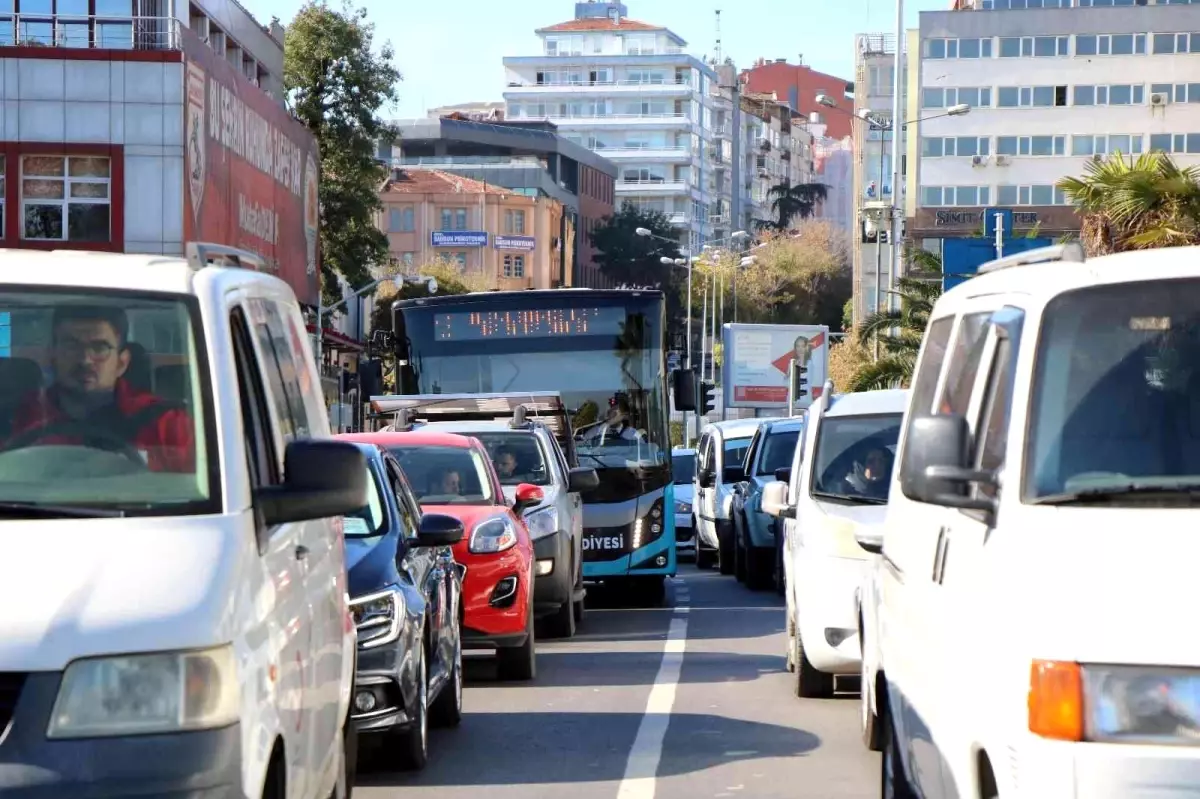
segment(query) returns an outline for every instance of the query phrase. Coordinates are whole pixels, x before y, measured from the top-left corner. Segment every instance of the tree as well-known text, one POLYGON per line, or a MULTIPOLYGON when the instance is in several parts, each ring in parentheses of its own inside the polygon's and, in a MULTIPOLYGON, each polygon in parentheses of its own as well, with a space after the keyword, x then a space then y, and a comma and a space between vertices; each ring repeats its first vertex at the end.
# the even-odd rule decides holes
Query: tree
POLYGON ((921 344, 934 304, 942 292, 942 270, 940 257, 921 248, 911 248, 905 254, 907 264, 906 275, 898 280, 896 295, 899 299, 899 310, 885 309, 876 311, 867 316, 854 333, 857 345, 866 348, 872 337, 878 338, 879 359, 861 365, 844 389, 850 391, 862 391, 902 387, 907 387, 910 383, 921 344))
POLYGON ((766 227, 781 231, 790 229, 793 219, 805 220, 812 216, 818 203, 825 200, 828 195, 828 187, 821 183, 806 183, 792 185, 786 182, 770 187, 768 197, 772 198, 771 206, 777 220, 760 223, 760 227, 766 227))
MULTIPOLYGON (((454 295, 487 290, 493 287, 483 275, 464 273, 456 261, 439 255, 422 266, 415 273, 423 278, 434 277, 438 284, 437 295, 454 295)), ((396 299, 407 299, 427 296, 427 288, 423 283, 407 284, 399 291, 390 281, 380 284, 374 295, 375 305, 372 317, 372 330, 393 330, 391 306, 396 299)), ((384 276, 394 276, 402 273, 398 266, 390 265, 383 270, 384 276)))
POLYGON ((393 51, 389 43, 373 53, 374 25, 366 22, 366 10, 345 5, 340 12, 314 0, 310 0, 298 13, 286 30, 283 80, 292 113, 316 136, 321 156, 321 177, 319 185, 322 286, 330 302, 338 299, 336 274, 342 275, 356 289, 371 281, 371 268, 387 263, 387 239, 376 223, 376 215, 382 207, 378 193, 389 168, 377 162, 375 155, 376 141, 393 137, 395 131, 378 117, 379 108, 396 101, 399 73, 392 63, 393 51))
POLYGON ((790 234, 768 233, 754 251, 755 263, 744 268, 736 265, 738 321, 804 324, 825 324, 836 330, 841 326, 844 304, 851 294, 850 245, 848 236, 826 220, 805 220, 790 234))
POLYGON ((1200 244, 1200 167, 1179 167, 1169 155, 1156 151, 1128 159, 1119 152, 1100 162, 1088 161, 1082 178, 1066 177, 1057 184, 1078 208, 1082 218, 1080 239, 1089 255, 1101 255, 1119 251, 1200 244))

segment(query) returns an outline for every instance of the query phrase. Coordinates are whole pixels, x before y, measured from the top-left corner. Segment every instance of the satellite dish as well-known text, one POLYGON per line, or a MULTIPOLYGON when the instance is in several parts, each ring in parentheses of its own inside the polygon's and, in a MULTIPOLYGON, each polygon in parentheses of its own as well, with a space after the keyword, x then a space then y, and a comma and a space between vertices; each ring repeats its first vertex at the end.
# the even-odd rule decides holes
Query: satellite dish
POLYGON ((438 290, 438 283, 435 277, 429 277, 427 283, 427 289, 430 294, 436 294, 438 290))

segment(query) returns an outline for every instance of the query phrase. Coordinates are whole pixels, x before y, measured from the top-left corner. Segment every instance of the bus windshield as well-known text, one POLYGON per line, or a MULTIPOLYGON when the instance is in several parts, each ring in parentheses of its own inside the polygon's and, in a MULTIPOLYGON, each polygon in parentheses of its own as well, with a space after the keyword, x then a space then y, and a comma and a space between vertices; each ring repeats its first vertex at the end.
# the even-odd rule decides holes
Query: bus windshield
POLYGON ((401 394, 510 393, 517 391, 558 391, 571 417, 580 465, 613 472, 588 499, 605 502, 595 492, 633 497, 666 483, 670 474, 664 345, 664 302, 658 292, 582 292, 552 291, 502 292, 408 301, 397 305, 394 318, 401 394))

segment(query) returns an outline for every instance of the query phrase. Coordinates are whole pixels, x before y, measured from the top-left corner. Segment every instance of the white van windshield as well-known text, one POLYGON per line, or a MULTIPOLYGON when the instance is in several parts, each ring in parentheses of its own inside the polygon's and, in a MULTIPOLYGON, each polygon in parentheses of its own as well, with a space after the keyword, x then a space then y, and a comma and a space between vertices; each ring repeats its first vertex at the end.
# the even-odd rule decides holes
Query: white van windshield
POLYGON ((1147 281, 1087 288, 1063 294, 1047 304, 1038 346, 1030 412, 1031 421, 1024 480, 1025 498, 1037 500, 1073 499, 1082 494, 1116 502, 1144 502, 1171 490, 1200 488, 1200 279, 1147 281))
POLYGON ((0 502, 64 507, 77 513, 153 515, 217 512, 219 498, 210 438, 211 420, 197 306, 192 300, 129 292, 34 290, 0 289, 0 502))
POLYGON ((827 417, 821 421, 815 446, 811 494, 814 498, 877 504, 886 503, 902 417, 900 413, 857 416, 827 417))

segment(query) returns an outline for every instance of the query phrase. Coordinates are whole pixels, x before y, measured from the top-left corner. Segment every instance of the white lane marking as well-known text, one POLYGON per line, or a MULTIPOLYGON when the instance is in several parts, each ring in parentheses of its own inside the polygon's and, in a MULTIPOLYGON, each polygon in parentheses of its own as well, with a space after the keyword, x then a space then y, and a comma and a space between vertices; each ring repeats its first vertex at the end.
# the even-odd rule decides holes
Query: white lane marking
POLYGON ((645 711, 629 754, 624 775, 618 790, 618 799, 655 799, 656 776, 680 677, 680 673, 686 647, 689 591, 681 580, 676 580, 676 605, 671 620, 659 670, 649 695, 645 711))

